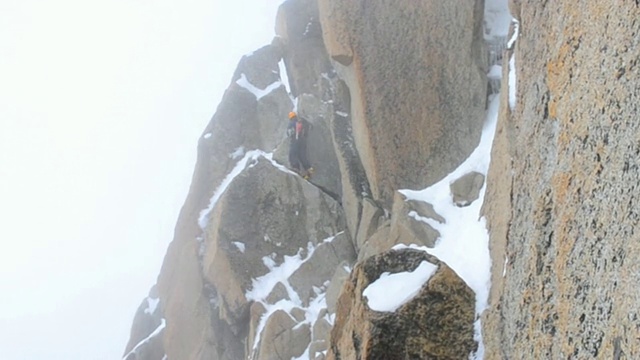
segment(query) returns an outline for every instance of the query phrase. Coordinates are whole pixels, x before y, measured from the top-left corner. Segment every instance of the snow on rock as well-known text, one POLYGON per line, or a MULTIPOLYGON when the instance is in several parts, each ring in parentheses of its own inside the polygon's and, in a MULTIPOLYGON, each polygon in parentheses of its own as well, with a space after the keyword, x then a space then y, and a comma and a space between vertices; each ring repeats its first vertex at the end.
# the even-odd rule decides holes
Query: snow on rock
POLYGON ((149 342, 152 339, 160 334, 162 330, 166 327, 166 321, 163 317, 161 320, 161 324, 147 337, 139 342, 132 350, 123 357, 123 360, 128 358, 131 354, 135 354, 137 350, 138 349, 142 346, 149 342))
POLYGON ((281 81, 285 88, 288 94, 291 94, 291 89, 285 62, 284 63, 284 59, 281 59, 278 64, 279 68, 279 72, 281 81))
MULTIPOLYGON (((244 295, 249 300, 259 302, 263 304, 266 310, 265 314, 261 318, 257 327, 256 334, 252 348, 254 353, 259 346, 261 334, 265 327, 270 316, 280 309, 290 314, 294 308, 302 309, 305 313, 305 319, 297 324, 296 328, 305 324, 313 325, 322 310, 327 308, 325 294, 323 289, 310 301, 309 306, 304 307, 299 295, 295 291, 289 282, 289 277, 304 263, 310 259, 317 247, 309 243, 306 250, 306 256, 302 257, 303 248, 295 256, 285 256, 283 261, 280 265, 276 265, 272 258, 268 256, 263 258, 264 264, 270 269, 269 273, 252 280, 252 288, 244 295), (273 304, 268 304, 266 299, 278 283, 283 284, 287 291, 289 299, 283 299, 273 304)), ((331 236, 319 244, 333 241, 336 236, 331 236)))
POLYGON ((246 152, 243 157, 223 180, 222 182, 214 192, 207 207, 201 211, 198 219, 198 223, 201 229, 204 230, 208 223, 208 218, 215 205, 219 199, 224 193, 235 177, 239 175, 242 171, 248 167, 251 167, 255 165, 258 158, 262 157, 270 161, 275 168, 288 174, 294 175, 298 175, 289 169, 273 160, 273 153, 266 153, 260 150, 251 150, 253 151, 246 152))
POLYGON ((519 35, 520 27, 520 22, 514 19, 513 21, 514 23, 514 32, 510 40, 508 41, 507 46, 508 49, 512 49, 519 35))
POLYGON ((233 245, 237 247, 240 252, 244 253, 245 251, 245 244, 241 242, 232 242, 233 245))
POLYGON ((502 76, 502 66, 498 65, 492 65, 487 75, 488 78, 491 79, 500 79, 502 76))
POLYGON ((420 290, 438 268, 437 266, 423 260, 418 267, 412 272, 404 272, 392 274, 388 272, 383 273, 380 278, 368 285, 363 292, 363 296, 367 299, 369 308, 375 311, 386 312, 393 312, 401 306, 409 301, 418 294, 420 290))
POLYGON ((269 85, 264 89, 259 88, 250 83, 245 74, 243 73, 240 78, 235 82, 240 86, 246 89, 256 96, 256 99, 259 100, 270 93, 274 90, 284 85, 281 81, 277 81, 269 85))
POLYGON ((144 311, 144 313, 151 315, 152 315, 155 313, 155 309, 156 310, 160 300, 159 298, 153 299, 149 297, 146 298, 148 305, 148 306, 144 311))
POLYGON ((205 136, 202 136, 206 139, 209 139, 212 135, 212 133, 210 132, 203 135, 205 136))
POLYGON ((509 106, 512 111, 514 109, 517 101, 517 96, 516 85, 517 87, 516 74, 515 57, 516 56, 512 55, 509 62, 509 77, 508 81, 509 97, 509 106))
MULTIPOLYGON (((486 228, 486 218, 479 216, 486 189, 486 182, 481 189, 479 199, 466 207, 458 207, 454 204, 450 191, 450 184, 457 179, 470 172, 475 171, 486 175, 489 167, 491 150, 498 116, 500 95, 492 95, 479 146, 473 152, 458 168, 437 183, 423 190, 399 190, 409 200, 419 200, 432 204, 435 211, 447 220, 443 223, 428 221, 430 225, 441 234, 434 248, 421 247, 416 245, 395 245, 395 249, 408 247, 420 249, 434 255, 451 267, 467 284, 476 293, 476 314, 480 315, 487 306, 490 284, 490 275, 491 260, 489 250, 489 235, 486 228)), ((484 351, 480 330, 481 326, 479 318, 475 325, 475 336, 479 349, 475 355, 475 359, 482 359, 484 351)))
MULTIPOLYGON (((490 259, 488 245, 489 239, 485 224, 485 219, 480 217, 480 209, 484 201, 486 183, 482 188, 479 199, 467 207, 458 207, 454 204, 450 192, 449 184, 467 173, 475 171, 486 175, 489 166, 491 146, 493 141, 498 114, 499 96, 494 96, 490 104, 480 144, 463 164, 439 182, 425 189, 417 191, 409 190, 399 190, 409 200, 415 200, 424 201, 433 205, 435 211, 447 220, 444 224, 436 221, 429 221, 429 225, 433 226, 441 235, 433 249, 421 248, 437 257, 446 263, 473 289, 477 296, 476 310, 480 313, 485 308, 490 284, 490 259)), ((398 245, 394 248, 406 247, 406 245, 398 245)))
POLYGON ((215 205, 224 192, 236 176, 240 174, 246 167, 249 161, 255 161, 258 157, 263 155, 265 153, 257 149, 252 151, 247 152, 244 157, 240 160, 228 175, 224 178, 222 182, 215 191, 209 202, 208 207, 202 210, 198 219, 198 223, 201 229, 204 230, 208 223, 208 216, 215 206, 215 205))
POLYGON ((239 146, 234 152, 229 154, 229 157, 234 160, 243 156, 244 156, 245 152, 245 148, 243 146, 239 146))

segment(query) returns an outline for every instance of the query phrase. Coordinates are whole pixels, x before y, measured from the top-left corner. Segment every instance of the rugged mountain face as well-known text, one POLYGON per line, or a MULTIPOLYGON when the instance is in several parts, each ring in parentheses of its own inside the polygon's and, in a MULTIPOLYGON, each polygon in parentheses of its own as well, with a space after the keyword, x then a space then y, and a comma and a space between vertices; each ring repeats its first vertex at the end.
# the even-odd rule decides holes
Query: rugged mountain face
POLYGON ((640 268, 633 260, 638 251, 636 189, 640 156, 640 132, 634 119, 640 102, 640 5, 633 1, 509 1, 513 23, 505 0, 400 0, 392 2, 321 0, 286 0, 276 18, 276 37, 272 43, 242 58, 223 99, 200 140, 192 184, 156 284, 138 309, 124 353, 125 360, 354 359, 400 359, 637 358, 640 354, 637 290, 640 268), (287 113, 294 109, 310 123, 309 158, 316 171, 309 182, 288 169, 287 113))
POLYGON ((482 37, 483 1, 405 1, 386 2, 319 0, 324 36, 328 52, 336 62, 335 68, 350 89, 355 143, 371 186, 373 196, 389 207, 392 202, 395 190, 402 188, 423 188, 436 182, 458 166, 478 144, 486 102, 486 63, 483 53, 484 41, 482 37))
POLYGON ((637 284, 640 280, 640 241, 637 191, 640 155, 640 126, 638 119, 640 92, 640 4, 636 1, 597 2, 593 1, 515 1, 521 28, 513 53, 517 77, 517 97, 512 111, 506 106, 501 114, 493 152, 486 211, 490 226, 493 264, 492 305, 484 323, 487 358, 516 358, 529 353, 532 358, 605 359, 632 359, 640 357, 640 325, 637 284))

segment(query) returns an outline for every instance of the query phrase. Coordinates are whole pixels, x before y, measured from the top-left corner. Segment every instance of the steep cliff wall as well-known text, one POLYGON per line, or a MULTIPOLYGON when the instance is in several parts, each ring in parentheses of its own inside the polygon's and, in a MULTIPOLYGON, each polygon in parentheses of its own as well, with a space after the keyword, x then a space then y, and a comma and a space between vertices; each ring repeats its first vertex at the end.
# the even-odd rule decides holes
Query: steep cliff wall
POLYGON ((483 197, 485 162, 477 147, 488 148, 493 131, 483 131, 488 94, 483 0, 367 2, 288 0, 279 9, 274 42, 241 59, 226 94, 198 143, 198 158, 191 187, 158 278, 157 293, 145 300, 137 313, 125 360, 348 359, 356 358, 465 357, 482 348, 476 317, 484 306, 487 267, 485 224, 476 220, 483 197), (288 169, 287 113, 294 109, 311 123, 308 154, 316 172, 308 182, 288 169), (434 271, 419 278, 411 292, 401 287, 395 294, 405 301, 392 310, 376 308, 369 290, 389 276, 411 277, 426 268, 434 271), (469 261, 451 251, 467 246, 481 261, 469 261), (450 230, 464 227, 467 220, 473 222, 464 233, 450 230), (419 249, 390 249, 399 243, 419 249), (385 337, 385 329, 393 329, 394 338, 385 337), (392 353, 382 351, 387 344, 394 345, 392 353), (291 93, 285 89, 288 77, 291 93))
POLYGON ((494 287, 484 332, 488 359, 509 359, 527 357, 539 359, 634 359, 640 357, 640 317, 639 311, 640 251, 638 181, 640 174, 640 124, 637 119, 640 108, 640 4, 636 1, 545 1, 523 0, 514 2, 520 21, 520 33, 514 51, 517 82, 515 108, 510 112, 505 98, 492 159, 486 213, 491 231, 494 287))
POLYGON ((387 2, 319 0, 320 11, 327 50, 336 63, 335 68, 351 90, 351 109, 354 138, 375 199, 381 201, 387 208, 391 207, 395 190, 403 188, 423 188, 436 182, 454 169, 473 151, 479 141, 486 102, 486 60, 484 56, 482 32, 484 1, 468 0, 440 1, 420 1, 406 0, 387 2))

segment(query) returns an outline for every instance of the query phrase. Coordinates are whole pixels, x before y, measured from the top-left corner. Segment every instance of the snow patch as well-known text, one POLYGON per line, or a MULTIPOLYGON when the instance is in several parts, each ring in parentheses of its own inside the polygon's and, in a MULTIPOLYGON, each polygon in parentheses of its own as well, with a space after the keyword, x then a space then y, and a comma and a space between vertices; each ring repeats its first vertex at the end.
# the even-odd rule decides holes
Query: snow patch
POLYGON ((501 79, 502 75, 502 66, 498 65, 493 65, 487 75, 488 78, 491 79, 501 79))
MULTIPOLYGON (((327 288, 314 288, 317 296, 311 300, 309 306, 304 307, 299 295, 293 289, 288 280, 291 275, 303 264, 311 258, 317 247, 308 242, 306 250, 306 256, 302 257, 303 249, 300 249, 296 255, 292 256, 285 256, 283 261, 279 266, 275 263, 273 254, 263 258, 263 262, 270 270, 267 274, 252 280, 252 289, 245 294, 246 300, 261 302, 267 310, 260 320, 256 332, 256 337, 252 346, 254 353, 260 342, 260 338, 267 321, 272 314, 278 310, 282 310, 289 313, 295 308, 302 309, 305 313, 305 319, 296 325, 296 328, 305 324, 313 325, 322 310, 327 308, 325 294, 327 288), (286 289, 290 300, 283 299, 272 305, 266 302, 266 298, 278 283, 281 283, 286 289)), ((331 242, 339 233, 334 236, 328 237, 318 244, 331 242)), ((307 359, 308 348, 299 359, 307 359)))
POLYGON ((516 74, 515 59, 515 55, 512 55, 509 61, 509 77, 508 81, 509 97, 509 104, 510 110, 514 110, 516 105, 517 99, 517 92, 516 88, 517 84, 516 74))
MULTIPOLYGON (((409 200, 423 201, 432 204, 435 211, 447 221, 443 224, 431 219, 426 219, 431 226, 441 234, 434 248, 420 247, 414 244, 409 247, 422 249, 434 255, 449 265, 475 292, 477 299, 476 310, 479 314, 485 308, 490 284, 490 267, 491 263, 488 246, 489 239, 485 224, 486 220, 480 216, 480 209, 484 201, 486 182, 482 188, 478 200, 466 207, 458 207, 454 204, 450 191, 450 184, 469 172, 475 171, 487 175, 490 159, 490 153, 497 121, 499 106, 499 96, 492 96, 479 146, 474 151, 458 168, 437 183, 423 190, 399 190, 409 200)), ((393 248, 407 247, 406 245, 397 245, 393 248)))
POLYGON ((519 21, 518 21, 514 19, 513 21, 514 25, 514 32, 511 38, 507 43, 507 47, 508 49, 512 49, 519 35, 520 25, 519 21))
POLYGON ((505 260, 503 266, 503 272, 502 276, 504 277, 506 276, 507 268, 509 260, 508 256, 505 255, 505 260))
POLYGON ((206 139, 209 139, 212 135, 212 133, 210 132, 203 135, 205 136, 202 136, 206 139))
POLYGON ((348 117, 349 114, 345 112, 339 111, 335 111, 336 114, 342 117, 348 117))
POLYGON ((245 244, 241 242, 232 242, 233 245, 236 246, 241 253, 244 253, 245 251, 245 244))
POLYGON ((416 296, 422 287, 431 277, 438 267, 426 261, 422 261, 418 267, 412 272, 403 272, 392 274, 388 272, 383 273, 380 278, 368 285, 363 292, 363 296, 368 299, 368 307, 375 311, 386 312, 393 312, 416 296))
POLYGON ((290 82, 288 76, 286 65, 284 61, 284 59, 281 59, 278 64, 279 68, 279 72, 281 81, 284 85, 287 93, 293 101, 293 99, 291 95, 291 89, 290 82))
POLYGON ((235 82, 241 87, 246 89, 256 96, 256 98, 258 101, 262 98, 283 85, 281 81, 277 81, 269 85, 265 89, 261 89, 251 84, 244 73, 242 73, 240 78, 235 82))
POLYGON ((229 154, 229 157, 234 160, 243 156, 244 156, 245 152, 245 148, 243 146, 239 146, 234 152, 229 154))
POLYGON ((288 278, 305 262, 311 257, 315 249, 312 243, 309 243, 307 247, 307 256, 303 258, 301 254, 303 249, 300 249, 296 255, 292 256, 284 256, 284 260, 282 264, 276 265, 275 261, 270 257, 263 257, 263 263, 271 270, 267 274, 252 280, 252 289, 245 294, 246 299, 250 301, 264 301, 278 283, 283 283, 287 289, 290 297, 296 304, 301 303, 297 294, 288 284, 288 278))
POLYGON ((155 299, 153 299, 149 297, 146 298, 148 306, 147 307, 144 311, 145 314, 153 315, 154 312, 155 314, 155 310, 156 310, 160 300, 159 298, 155 299))

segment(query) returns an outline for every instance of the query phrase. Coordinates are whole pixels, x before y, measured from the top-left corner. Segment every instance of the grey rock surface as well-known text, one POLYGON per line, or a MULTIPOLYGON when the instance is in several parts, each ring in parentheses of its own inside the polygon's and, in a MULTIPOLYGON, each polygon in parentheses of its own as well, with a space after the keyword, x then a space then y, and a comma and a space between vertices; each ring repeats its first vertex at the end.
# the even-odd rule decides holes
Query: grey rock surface
POLYGON ((434 247, 437 240, 440 236, 439 232, 427 223, 425 219, 430 219, 436 222, 442 223, 446 220, 435 212, 432 205, 421 201, 413 200, 407 200, 405 196, 396 191, 391 217, 388 241, 379 245, 383 247, 376 252, 387 249, 397 244, 413 244, 430 247, 434 247))
POLYGON ((324 287, 324 284, 332 279, 338 265, 344 262, 353 263, 356 258, 356 254, 350 239, 346 233, 342 233, 334 237, 333 241, 321 243, 315 250, 310 259, 301 265, 289 278, 290 284, 299 295, 304 305, 308 305, 310 300, 316 297, 314 289, 324 287))
POLYGON ((330 56, 336 61, 336 69, 349 88, 351 96, 351 118, 356 145, 373 192, 373 198, 391 207, 394 191, 405 188, 420 189, 436 182, 457 167, 473 150, 479 142, 486 100, 486 64, 482 26, 484 1, 477 0, 435 1, 419 1, 407 0, 388 2, 322 0, 318 2, 325 43, 330 56))
POLYGON ((282 263, 285 256, 294 256, 303 249, 307 249, 309 243, 318 245, 328 238, 344 230, 344 220, 338 203, 317 188, 300 178, 275 167, 269 160, 259 158, 233 180, 212 211, 204 244, 203 268, 206 279, 215 286, 225 307, 224 318, 231 324, 245 318, 249 304, 244 294, 252 288, 252 280, 269 272, 262 259, 269 256, 276 265, 282 263), (241 242, 245 244, 245 253, 232 251, 234 242, 241 242))
POLYGON ((638 193, 640 134, 638 118, 639 91, 640 5, 636 2, 557 1, 546 3, 535 1, 518 1, 523 36, 518 37, 515 53, 517 99, 513 112, 500 115, 498 145, 493 151, 489 180, 502 178, 503 190, 492 187, 485 213, 491 228, 492 261, 506 266, 494 266, 493 278, 503 277, 500 287, 493 294, 483 331, 487 356, 512 359, 528 353, 532 358, 613 359, 634 359, 640 357, 640 322, 637 285, 640 281, 640 237, 637 230, 640 219, 638 193), (510 191, 494 199, 490 195, 510 191))
POLYGON ((269 317, 262 335, 262 339, 256 359, 259 360, 278 360, 296 358, 303 354, 310 342, 310 330, 308 325, 303 325, 295 328, 296 323, 289 314, 279 309, 269 317))
POLYGON ((478 199, 480 191, 484 183, 485 177, 483 174, 476 172, 471 172, 454 181, 450 186, 454 202, 457 206, 462 207, 470 205, 473 202, 478 199))
POLYGON ((336 309, 337 302, 342 286, 351 273, 347 269, 351 270, 350 264, 344 261, 337 266, 331 279, 326 291, 326 295, 327 309, 329 313, 334 314, 336 309))

